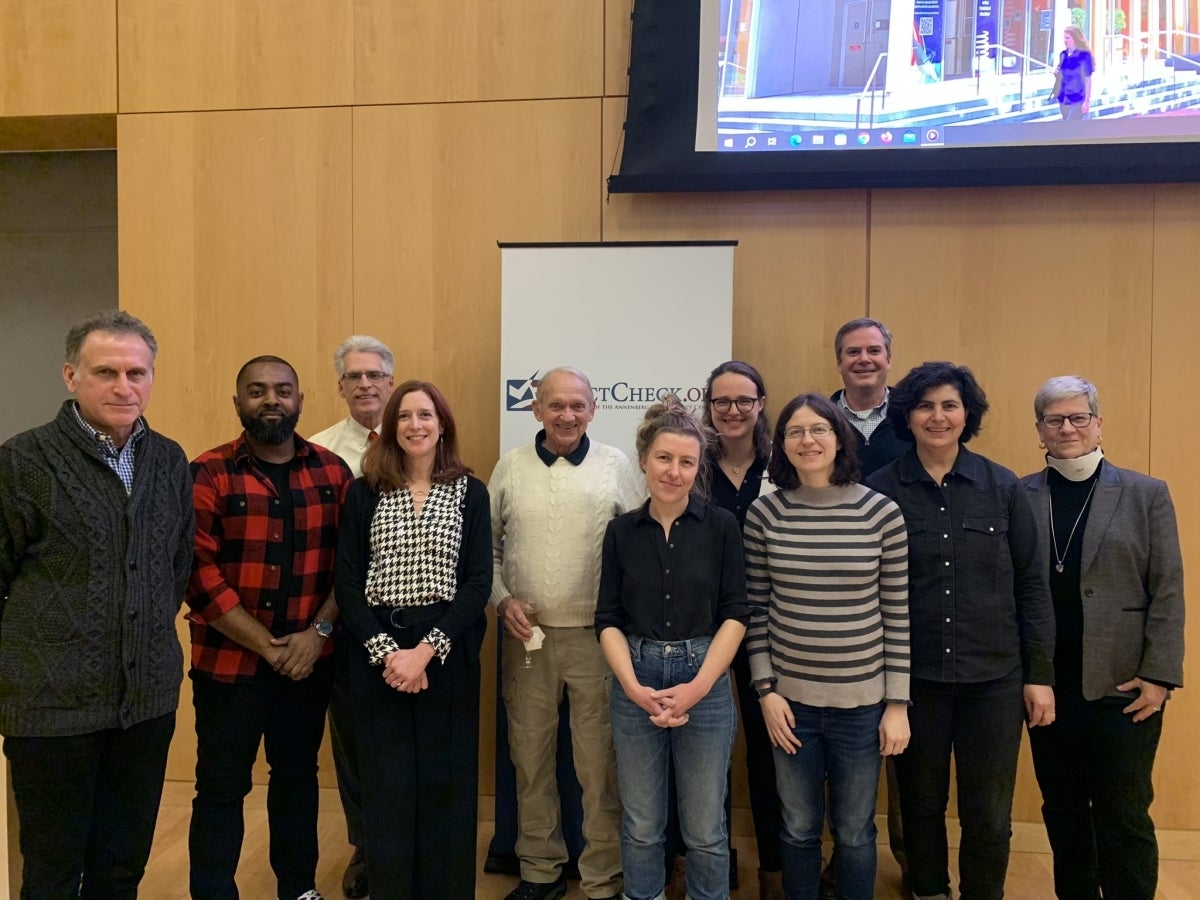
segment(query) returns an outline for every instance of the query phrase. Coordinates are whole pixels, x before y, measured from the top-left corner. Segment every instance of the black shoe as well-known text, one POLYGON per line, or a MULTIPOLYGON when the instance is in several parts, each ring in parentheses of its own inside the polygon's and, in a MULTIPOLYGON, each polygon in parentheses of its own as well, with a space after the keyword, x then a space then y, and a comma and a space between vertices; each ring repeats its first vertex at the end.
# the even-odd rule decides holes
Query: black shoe
POLYGON ((567 889, 566 881, 561 876, 558 880, 548 883, 539 883, 521 880, 517 888, 508 894, 504 900, 556 900, 565 896, 567 889))
POLYGON ((367 869, 364 851, 360 847, 356 848, 342 878, 342 891, 347 900, 356 900, 367 897, 369 892, 367 869))

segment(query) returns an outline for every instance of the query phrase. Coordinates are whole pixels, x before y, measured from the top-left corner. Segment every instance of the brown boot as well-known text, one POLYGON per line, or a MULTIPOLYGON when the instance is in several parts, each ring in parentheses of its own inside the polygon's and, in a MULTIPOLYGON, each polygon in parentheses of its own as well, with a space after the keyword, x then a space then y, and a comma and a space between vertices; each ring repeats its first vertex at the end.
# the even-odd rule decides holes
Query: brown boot
POLYGON ((760 900, 785 900, 785 894, 783 888, 781 871, 767 871, 760 868, 758 872, 759 896, 760 900))

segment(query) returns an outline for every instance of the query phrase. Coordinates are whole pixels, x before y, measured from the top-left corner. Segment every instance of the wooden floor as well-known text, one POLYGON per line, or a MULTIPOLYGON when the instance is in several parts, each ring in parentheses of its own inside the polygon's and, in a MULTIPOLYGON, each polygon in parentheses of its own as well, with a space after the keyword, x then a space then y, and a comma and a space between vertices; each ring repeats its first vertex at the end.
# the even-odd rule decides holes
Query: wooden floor
MULTIPOLYGON (((187 834, 192 793, 191 785, 168 781, 165 791, 152 854, 140 894, 145 900, 187 900, 187 834)), ((246 837, 237 879, 243 900, 271 900, 274 896, 274 879, 267 860, 267 832, 264 789, 256 787, 246 802, 246 837)), ((327 900, 343 900, 339 880, 351 853, 336 791, 322 790, 318 832, 322 850, 316 886, 327 900)), ((1042 853, 1012 853, 1006 889, 1007 900, 1046 900, 1053 897, 1050 855, 1042 853)), ((1164 861, 1160 871, 1159 900, 1197 900, 1200 896, 1200 862, 1164 861)), ((754 900, 758 897, 756 852, 752 838, 734 838, 739 857, 740 889, 732 894, 732 900, 754 900)), ((901 892, 899 870, 886 847, 880 847, 875 900, 899 900, 907 895, 901 892)), ((476 900, 502 900, 517 884, 516 878, 480 874, 476 900)), ((478 843, 480 872, 492 830, 491 822, 480 822, 478 843)), ((585 896, 576 884, 572 884, 567 900, 580 900, 585 896)))

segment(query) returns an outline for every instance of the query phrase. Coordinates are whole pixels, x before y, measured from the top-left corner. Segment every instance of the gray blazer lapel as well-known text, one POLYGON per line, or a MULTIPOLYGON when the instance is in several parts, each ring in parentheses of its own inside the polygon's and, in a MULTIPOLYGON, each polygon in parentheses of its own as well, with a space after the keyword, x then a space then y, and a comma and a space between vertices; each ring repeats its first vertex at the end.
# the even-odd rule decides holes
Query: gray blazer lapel
POLYGON ((1041 554, 1043 565, 1043 577, 1048 580, 1052 558, 1049 517, 1050 501, 1050 492, 1048 486, 1047 474, 1048 470, 1044 469, 1027 480, 1026 484, 1041 541, 1041 554))
POLYGON ((1119 502, 1122 491, 1122 484, 1116 468, 1106 462, 1103 466, 1096 488, 1083 537, 1081 568, 1081 577, 1087 573, 1096 556, 1102 539, 1110 523, 1119 502))

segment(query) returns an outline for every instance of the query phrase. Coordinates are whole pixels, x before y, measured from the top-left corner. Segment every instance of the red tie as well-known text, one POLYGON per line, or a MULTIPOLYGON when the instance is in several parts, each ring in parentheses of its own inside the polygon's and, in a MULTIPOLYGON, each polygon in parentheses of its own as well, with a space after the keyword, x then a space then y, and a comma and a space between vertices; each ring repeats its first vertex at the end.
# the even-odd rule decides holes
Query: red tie
POLYGON ((373 442, 379 440, 379 434, 373 430, 368 433, 368 443, 373 442))

